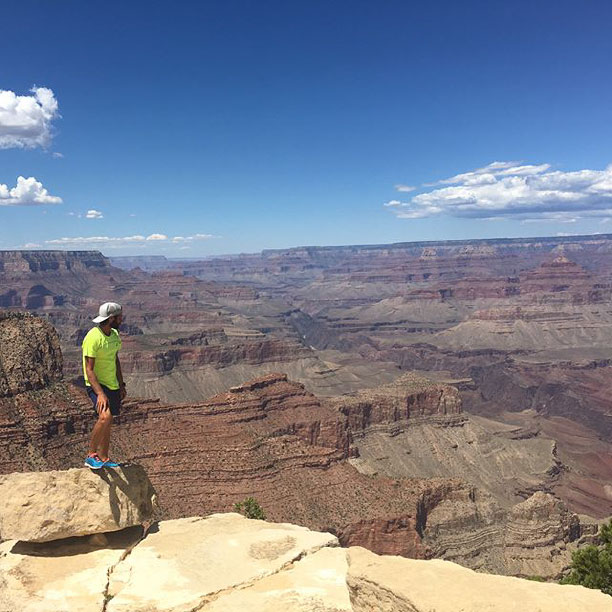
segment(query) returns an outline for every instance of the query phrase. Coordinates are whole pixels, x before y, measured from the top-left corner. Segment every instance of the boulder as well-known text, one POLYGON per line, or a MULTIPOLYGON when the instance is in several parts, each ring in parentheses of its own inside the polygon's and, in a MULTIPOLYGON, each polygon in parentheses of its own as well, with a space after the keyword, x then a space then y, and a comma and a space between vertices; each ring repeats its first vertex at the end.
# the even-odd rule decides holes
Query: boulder
POLYGON ((97 470, 83 469, 72 469, 65 471, 14 473, 0 477, 0 538, 6 540, 18 540, 30 542, 46 542, 63 538, 115 531, 143 523, 154 518, 158 511, 156 493, 143 468, 137 464, 118 468, 97 470))
POLYGON ((457 612, 461 610, 469 611, 512 612, 532 611, 545 612, 575 612, 579 611, 608 612, 612 609, 612 599, 599 591, 576 586, 541 583, 518 578, 478 573, 451 562, 440 560, 412 560, 401 557, 379 556, 361 547, 353 547, 348 550, 349 569, 347 579, 355 612, 400 612, 457 612))

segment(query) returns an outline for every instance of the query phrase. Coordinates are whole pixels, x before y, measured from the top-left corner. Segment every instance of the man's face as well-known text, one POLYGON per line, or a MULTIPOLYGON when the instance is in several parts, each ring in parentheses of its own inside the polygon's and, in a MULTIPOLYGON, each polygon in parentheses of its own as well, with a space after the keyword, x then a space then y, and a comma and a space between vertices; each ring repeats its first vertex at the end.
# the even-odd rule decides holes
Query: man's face
POLYGON ((118 314, 120 315, 113 316, 111 319, 111 328, 115 329, 119 329, 120 326, 123 320, 123 314, 118 314))

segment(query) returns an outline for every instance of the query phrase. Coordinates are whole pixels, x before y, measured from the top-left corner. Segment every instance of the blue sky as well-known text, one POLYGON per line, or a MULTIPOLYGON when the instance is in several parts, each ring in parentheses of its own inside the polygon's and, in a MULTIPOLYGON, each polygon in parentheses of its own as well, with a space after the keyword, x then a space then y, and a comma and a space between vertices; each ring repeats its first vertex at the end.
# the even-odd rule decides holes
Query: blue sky
POLYGON ((612 6, 608 1, 452 2, 409 3, 404 1, 270 2, 108 2, 4 0, 2 10, 4 26, 0 42, 0 104, 0 247, 98 248, 106 254, 159 254, 188 257, 305 245, 378 243, 415 240, 612 232, 612 82, 610 78, 612 6))

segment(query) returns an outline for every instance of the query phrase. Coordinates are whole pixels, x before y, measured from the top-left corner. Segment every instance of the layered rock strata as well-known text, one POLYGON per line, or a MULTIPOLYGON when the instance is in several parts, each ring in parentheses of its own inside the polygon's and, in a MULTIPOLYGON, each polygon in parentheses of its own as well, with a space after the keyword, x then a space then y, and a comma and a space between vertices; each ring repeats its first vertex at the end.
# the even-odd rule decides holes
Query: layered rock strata
POLYGON ((29 314, 0 312, 0 398, 12 396, 26 391, 44 388, 53 382, 60 380, 62 376, 62 355, 57 334, 49 332, 49 326, 39 319, 29 314))
MULTIPOLYGON (((510 568, 499 549, 504 541, 506 513, 491 496, 458 479, 371 476, 358 472, 348 461, 356 458, 352 438, 362 434, 364 424, 384 428, 393 433, 399 417, 421 423, 431 417, 439 426, 455 428, 463 420, 456 392, 450 386, 426 384, 416 378, 394 387, 387 400, 377 400, 375 408, 367 408, 366 399, 347 398, 346 412, 335 403, 320 400, 283 374, 274 374, 239 385, 204 402, 172 405, 151 401, 126 401, 113 433, 114 455, 142 464, 146 468, 168 518, 231 510, 235 503, 253 495, 258 500, 271 520, 290 521, 335 533, 343 545, 364 544, 376 552, 423 558, 440 555, 488 571, 507 572, 510 568)), ((81 389, 59 382, 42 389, 0 398, 0 472, 53 469, 82 463, 94 418, 90 402, 81 389)), ((568 564, 570 544, 577 536, 562 530, 554 543, 562 563, 568 564)), ((545 549, 539 574, 558 575, 561 562, 551 563, 545 549)), ((44 324, 50 339, 55 332, 44 324)), ((527 573, 521 568, 512 571, 527 573)))

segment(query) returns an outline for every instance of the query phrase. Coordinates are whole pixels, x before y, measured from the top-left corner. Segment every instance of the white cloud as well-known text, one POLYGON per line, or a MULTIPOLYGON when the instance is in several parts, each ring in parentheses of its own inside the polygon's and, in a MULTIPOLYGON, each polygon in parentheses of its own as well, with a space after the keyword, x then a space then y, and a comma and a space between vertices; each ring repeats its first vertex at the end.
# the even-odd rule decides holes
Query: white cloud
POLYGON ((408 192, 415 191, 417 188, 415 186, 411 186, 402 184, 397 184, 396 186, 395 184, 395 189, 399 192, 408 192))
POLYGON ((102 212, 94 209, 89 209, 91 210, 88 210, 85 216, 85 218, 90 219, 100 219, 104 218, 102 212))
POLYGON ((62 198, 55 196, 51 196, 41 183, 33 177, 26 178, 19 176, 15 187, 9 189, 6 184, 0 184, 0 206, 33 206, 51 204, 58 204, 62 202, 62 198))
POLYGON ((176 236, 171 239, 166 234, 157 233, 147 236, 139 234, 121 237, 98 236, 78 237, 64 237, 45 241, 46 245, 87 248, 100 247, 113 248, 125 246, 146 246, 148 243, 155 242, 163 244, 189 244, 194 241, 212 238, 215 236, 208 234, 195 234, 191 236, 176 236))
POLYGON ((44 244, 73 246, 86 245, 99 245, 104 244, 108 245, 136 243, 144 243, 146 239, 143 235, 133 235, 132 236, 120 237, 97 236, 83 237, 65 237, 57 239, 46 240, 44 244))
POLYGON ((194 234, 196 235, 189 236, 183 237, 185 236, 175 236, 172 238, 172 242, 177 243, 188 243, 193 241, 210 239, 216 237, 211 234, 194 234))
POLYGON ((23 245, 23 248, 30 249, 35 248, 39 248, 43 245, 36 243, 27 243, 23 245))
POLYGON ((612 164, 603 170, 582 170, 570 172, 550 171, 550 164, 524 165, 517 162, 495 162, 487 166, 427 185, 435 188, 416 195, 406 202, 391 201, 384 204, 400 218, 416 219, 444 215, 461 218, 491 219, 496 218, 511 218, 529 222, 544 221, 571 223, 583 218, 612 216, 612 164))
POLYGON ((53 120, 59 117, 58 103, 52 90, 44 87, 35 87, 31 89, 32 95, 20 96, 9 90, 0 90, 0 148, 26 148, 47 147, 52 140, 51 125, 53 120))

